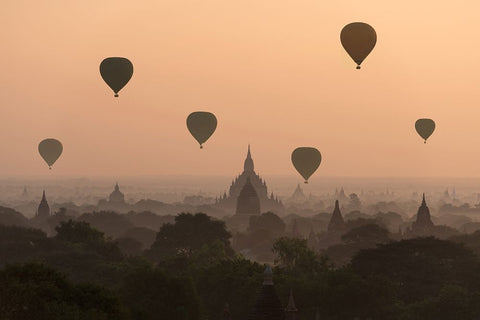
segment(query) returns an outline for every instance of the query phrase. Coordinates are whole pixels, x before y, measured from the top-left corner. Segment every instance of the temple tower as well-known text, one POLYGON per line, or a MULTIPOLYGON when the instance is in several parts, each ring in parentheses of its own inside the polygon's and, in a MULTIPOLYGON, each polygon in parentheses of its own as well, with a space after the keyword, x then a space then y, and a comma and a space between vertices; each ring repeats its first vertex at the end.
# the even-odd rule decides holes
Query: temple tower
POLYGON ((339 207, 339 202, 337 199, 335 202, 335 207, 331 218, 328 225, 327 232, 330 233, 339 233, 345 230, 345 223, 339 207))
POLYGON ((40 218, 48 218, 50 215, 50 208, 46 199, 45 190, 43 190, 43 195, 40 203, 38 207, 36 216, 40 218))

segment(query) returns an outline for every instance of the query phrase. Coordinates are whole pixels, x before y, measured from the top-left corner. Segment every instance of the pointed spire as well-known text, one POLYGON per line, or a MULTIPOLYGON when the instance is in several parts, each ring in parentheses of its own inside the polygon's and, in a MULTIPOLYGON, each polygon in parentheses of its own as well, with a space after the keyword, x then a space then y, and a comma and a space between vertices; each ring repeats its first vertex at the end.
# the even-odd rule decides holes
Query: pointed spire
POLYGON ((296 315, 298 311, 298 310, 296 307, 294 302, 292 290, 290 290, 290 295, 288 304, 285 310, 285 320, 295 320, 297 319, 296 315))
POLYGON ((270 266, 271 265, 267 265, 265 270, 264 273, 264 278, 263 285, 273 285, 273 272, 270 266))
POLYGON ((329 232, 342 232, 345 226, 345 223, 339 207, 339 202, 337 199, 335 202, 335 207, 328 225, 327 230, 329 232))
POLYGON ((45 190, 43 190, 42 201, 46 201, 46 197, 45 190))
POLYGON ((244 172, 254 172, 254 165, 253 160, 251 156, 250 145, 248 145, 248 149, 247 156, 244 162, 244 172))
POLYGON ((423 197, 421 206, 426 206, 425 193, 423 193, 423 197))
POLYGON ((290 312, 297 312, 298 310, 295 305, 293 297, 293 292, 294 291, 290 290, 289 303, 288 301, 287 310, 285 311, 290 312))

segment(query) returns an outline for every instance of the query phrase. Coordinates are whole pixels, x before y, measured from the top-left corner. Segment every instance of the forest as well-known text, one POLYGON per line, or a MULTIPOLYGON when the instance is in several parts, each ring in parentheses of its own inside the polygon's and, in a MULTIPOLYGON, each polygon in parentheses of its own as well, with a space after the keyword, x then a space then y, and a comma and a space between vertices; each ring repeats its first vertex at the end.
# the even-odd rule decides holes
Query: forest
MULTIPOLYGON (((52 235, 30 226, 0 225, 0 319, 247 319, 258 297, 262 284, 265 264, 249 260, 235 249, 234 235, 226 229, 225 222, 201 213, 180 213, 170 222, 161 224, 150 247, 142 248, 138 241, 131 238, 113 238, 85 221, 74 219, 59 219, 52 235)), ((342 238, 350 258, 344 263, 335 263, 329 256, 329 250, 314 250, 307 239, 283 233, 276 234, 268 244, 274 258, 273 273, 274 288, 282 304, 286 306, 291 291, 298 309, 297 319, 423 319, 477 319, 480 314, 480 232, 452 236, 447 239, 428 237, 397 239, 387 230, 377 225, 363 224, 347 232, 342 238)), ((261 227, 275 228, 258 221, 262 217, 267 222, 270 212, 251 222, 252 232, 261 233, 261 227)), ((12 212, 3 208, 3 213, 12 212)))

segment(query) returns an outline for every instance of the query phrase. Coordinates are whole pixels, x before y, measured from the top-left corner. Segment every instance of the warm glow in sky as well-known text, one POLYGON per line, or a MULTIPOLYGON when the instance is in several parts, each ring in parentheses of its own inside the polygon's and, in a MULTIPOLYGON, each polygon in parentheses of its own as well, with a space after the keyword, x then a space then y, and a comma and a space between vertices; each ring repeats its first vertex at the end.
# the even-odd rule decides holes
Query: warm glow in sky
POLYGON ((0 21, 2 69, 0 76, 0 149, 0 176, 49 174, 46 165, 37 153, 37 145, 42 139, 52 137, 61 140, 65 150, 51 172, 58 175, 235 174, 241 171, 248 142, 251 146, 256 168, 261 174, 295 174, 289 156, 297 146, 314 146, 322 152, 323 160, 316 176, 480 176, 480 113, 479 109, 480 47, 479 1, 401 1, 239 0, 64 1, 3 0, 0 21), (340 45, 339 34, 344 25, 356 21, 367 22, 376 29, 378 40, 376 46, 359 71, 340 45), (99 76, 99 63, 108 56, 125 56, 134 63, 134 76, 117 99, 99 76), (198 110, 214 112, 219 120, 217 130, 201 151, 186 128, 185 119, 189 113, 198 110), (414 129, 416 119, 425 117, 435 119, 438 128, 425 145, 414 129))

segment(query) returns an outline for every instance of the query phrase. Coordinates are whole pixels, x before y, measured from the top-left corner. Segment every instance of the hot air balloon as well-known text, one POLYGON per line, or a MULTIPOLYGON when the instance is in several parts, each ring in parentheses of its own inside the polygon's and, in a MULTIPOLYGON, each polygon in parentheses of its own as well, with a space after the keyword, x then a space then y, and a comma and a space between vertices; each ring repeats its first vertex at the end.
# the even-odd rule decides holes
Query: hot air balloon
POLYGON ((200 144, 200 148, 203 148, 202 144, 206 142, 216 129, 217 125, 217 120, 214 114, 209 112, 197 111, 199 112, 194 112, 190 114, 187 118, 186 123, 188 129, 192 135, 198 142, 200 144))
POLYGON ((375 46, 377 39, 376 33, 374 29, 369 25, 365 23, 359 22, 355 22, 347 25, 342 29, 340 37, 342 45, 349 55, 357 64, 357 69, 360 69, 360 65, 373 49, 375 46))
POLYGON ((307 183, 310 176, 316 171, 319 166, 321 162, 321 155, 319 151, 315 148, 309 147, 300 147, 295 149, 292 153, 291 158, 293 164, 296 169, 305 180, 305 183, 307 183))
POLYGON ((424 139, 424 143, 426 143, 426 140, 431 136, 435 129, 435 122, 431 119, 427 119, 423 118, 425 119, 418 119, 415 123, 415 128, 418 134, 424 139))
POLYGON ((110 57, 103 60, 100 65, 100 72, 103 79, 107 84, 114 92, 116 97, 118 97, 118 92, 128 83, 131 78, 133 74, 133 65, 128 59, 121 57, 110 57))
POLYGON ((49 170, 51 167, 61 155, 63 150, 63 146, 62 146, 61 142, 55 139, 50 138, 44 140, 40 142, 38 146, 38 150, 41 156, 49 166, 49 170))

